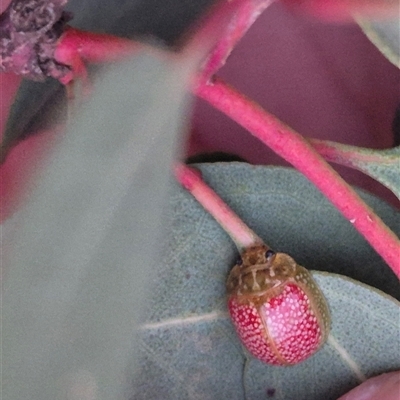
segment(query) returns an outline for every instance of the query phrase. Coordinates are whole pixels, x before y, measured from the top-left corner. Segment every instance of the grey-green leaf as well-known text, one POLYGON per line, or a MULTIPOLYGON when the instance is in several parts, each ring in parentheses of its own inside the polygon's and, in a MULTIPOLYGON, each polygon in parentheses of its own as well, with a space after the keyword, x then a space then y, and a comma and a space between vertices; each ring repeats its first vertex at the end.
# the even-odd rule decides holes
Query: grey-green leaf
POLYGON ((391 62, 398 67, 400 67, 400 17, 395 17, 388 20, 368 20, 360 18, 356 20, 366 35, 385 56, 391 62))
MULTIPOLYGON (((147 320, 140 329, 139 349, 140 369, 133 374, 131 399, 259 399, 268 399, 268 393, 276 399, 334 399, 359 383, 362 378, 400 367, 400 356, 398 332, 399 303, 391 297, 367 286, 334 274, 314 272, 315 277, 325 294, 332 312, 332 341, 308 361, 293 367, 269 367, 250 357, 242 347, 227 314, 225 292, 225 280, 237 257, 237 250, 226 234, 218 225, 189 194, 174 183, 171 202, 169 242, 163 253, 163 261, 157 269, 151 299, 146 312, 147 320)), ((393 295, 399 296, 399 284, 397 278, 354 229, 305 178, 293 170, 282 168, 256 167, 241 163, 199 165, 205 179, 238 214, 274 249, 287 252, 305 267, 345 274, 379 287, 393 295)), ((400 216, 398 212, 380 200, 360 191, 361 195, 398 234, 400 230, 400 216)))
POLYGON ((79 400, 92 393, 98 400, 122 399, 124 392, 123 378, 128 365, 135 360, 132 350, 132 335, 149 292, 146 288, 159 255, 158 244, 162 236, 162 216, 167 196, 169 169, 188 102, 184 100, 191 65, 183 60, 179 65, 142 54, 101 74, 92 96, 84 104, 58 145, 41 176, 27 205, 2 226, 2 270, 4 274, 2 300, 2 397, 8 400, 79 400))

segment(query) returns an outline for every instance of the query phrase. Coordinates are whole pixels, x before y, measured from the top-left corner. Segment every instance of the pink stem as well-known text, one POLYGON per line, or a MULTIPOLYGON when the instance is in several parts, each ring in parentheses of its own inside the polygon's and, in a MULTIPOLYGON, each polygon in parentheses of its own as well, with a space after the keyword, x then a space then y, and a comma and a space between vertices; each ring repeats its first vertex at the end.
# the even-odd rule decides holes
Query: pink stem
POLYGON ((371 209, 362 200, 356 193, 323 159, 304 138, 273 116, 264 111, 260 106, 225 83, 217 77, 213 82, 206 84, 201 84, 194 89, 195 93, 248 130, 256 137, 299 170, 317 187, 354 226, 383 258, 399 278, 400 276, 400 241, 396 236, 371 209))
POLYGON ((175 174, 176 178, 185 189, 189 191, 204 208, 207 212, 211 214, 227 233, 235 243, 240 253, 247 248, 263 242, 224 202, 202 179, 200 172, 189 167, 183 164, 177 164, 175 168, 175 174))

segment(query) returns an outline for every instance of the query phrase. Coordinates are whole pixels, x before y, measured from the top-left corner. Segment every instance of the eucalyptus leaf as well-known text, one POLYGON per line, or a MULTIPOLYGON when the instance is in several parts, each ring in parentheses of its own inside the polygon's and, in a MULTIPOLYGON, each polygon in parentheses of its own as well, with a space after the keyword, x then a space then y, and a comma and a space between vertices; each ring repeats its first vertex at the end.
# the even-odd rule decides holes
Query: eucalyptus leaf
POLYGON ((391 19, 381 20, 369 20, 361 18, 356 19, 362 30, 371 41, 385 56, 388 60, 392 62, 395 66, 400 67, 400 17, 395 17, 391 19))
MULTIPOLYGON (((294 400, 335 399, 367 377, 400 367, 400 352, 398 332, 399 303, 390 296, 368 286, 335 274, 324 272, 313 273, 327 298, 332 314, 332 339, 314 357, 294 367, 269 367, 252 358, 242 347, 227 314, 225 284, 228 273, 238 256, 236 248, 225 232, 194 198, 175 183, 172 187, 168 243, 163 252, 163 262, 158 266, 146 312, 147 320, 139 329, 140 337, 138 341, 140 369, 133 373, 131 399, 264 399, 270 396, 277 399, 294 400)), ((291 169, 272 167, 256 167, 241 163, 197 164, 204 178, 249 226, 276 250, 287 252, 305 267, 337 272, 358 278, 397 296, 399 295, 398 279, 354 229, 306 179, 291 169)), ((361 191, 361 195, 396 232, 400 232, 400 213, 382 201, 361 191)))
POLYGON ((142 54, 132 60, 103 72, 93 90, 93 95, 81 108, 42 173, 28 204, 2 226, 2 268, 4 273, 2 299, 2 398, 6 400, 76 400, 84 398, 82 392, 101 400, 124 399, 124 373, 133 359, 132 334, 140 319, 142 306, 149 294, 146 288, 159 255, 158 243, 161 239, 168 184, 168 172, 182 127, 182 116, 187 112, 186 85, 193 65, 186 60, 173 64, 142 54))

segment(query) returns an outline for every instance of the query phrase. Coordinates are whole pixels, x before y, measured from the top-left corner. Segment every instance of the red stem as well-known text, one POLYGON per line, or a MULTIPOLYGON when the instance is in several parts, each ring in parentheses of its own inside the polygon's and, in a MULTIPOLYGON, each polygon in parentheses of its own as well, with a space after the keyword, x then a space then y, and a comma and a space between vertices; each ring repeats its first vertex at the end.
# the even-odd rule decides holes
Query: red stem
POLYGON ((257 104, 225 83, 217 77, 212 83, 200 85, 194 89, 195 93, 248 130, 256 137, 299 170, 317 187, 354 226, 389 265, 400 279, 400 241, 396 236, 357 194, 322 158, 303 137, 264 110, 257 104))
POLYGON ((204 208, 207 212, 211 214, 228 234, 235 243, 240 253, 247 248, 264 242, 257 236, 229 207, 202 179, 200 172, 189 167, 183 164, 178 164, 175 168, 175 174, 176 178, 185 189, 189 191, 204 208))

